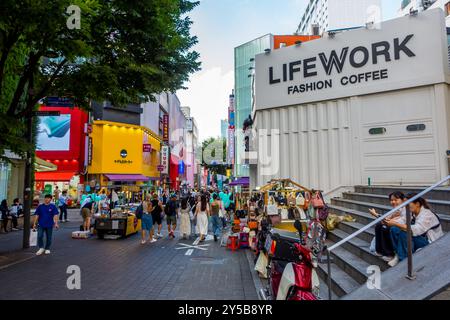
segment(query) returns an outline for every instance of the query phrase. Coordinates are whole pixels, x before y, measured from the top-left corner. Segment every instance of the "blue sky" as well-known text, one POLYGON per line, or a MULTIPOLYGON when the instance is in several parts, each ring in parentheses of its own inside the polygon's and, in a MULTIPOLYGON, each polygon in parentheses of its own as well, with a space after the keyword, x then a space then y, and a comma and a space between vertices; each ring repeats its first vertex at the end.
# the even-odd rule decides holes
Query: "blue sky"
MULTIPOLYGON (((220 135, 220 119, 227 119, 228 96, 233 88, 234 80, 233 70, 234 60, 234 47, 265 34, 291 34, 295 32, 300 19, 309 0, 202 0, 197 8, 191 13, 191 17, 194 22, 192 33, 198 36, 199 42, 195 49, 201 54, 202 70, 191 77, 191 81, 185 85, 190 89, 177 92, 183 106, 190 106, 192 115, 196 118, 199 129, 200 140, 220 135)), ((401 0, 382 0, 383 21, 394 18, 400 5, 401 0)))

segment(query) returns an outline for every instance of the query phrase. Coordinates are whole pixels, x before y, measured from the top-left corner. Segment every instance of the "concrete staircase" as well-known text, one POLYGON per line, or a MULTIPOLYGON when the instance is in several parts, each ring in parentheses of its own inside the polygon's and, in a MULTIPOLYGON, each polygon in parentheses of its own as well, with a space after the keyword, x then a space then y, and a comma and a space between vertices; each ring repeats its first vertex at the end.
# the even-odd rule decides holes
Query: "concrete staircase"
MULTIPOLYGON (((333 299, 344 297, 366 284, 368 275, 367 268, 372 265, 378 265, 382 272, 389 269, 387 263, 370 252, 370 243, 374 236, 374 227, 361 234, 333 251, 331 255, 332 265, 331 275, 333 299)), ((349 214, 355 218, 357 222, 341 222, 337 228, 328 234, 327 245, 330 246, 348 236, 375 219, 368 212, 370 208, 374 208, 381 213, 386 213, 391 209, 388 196, 391 192, 400 191, 406 193, 423 191, 426 187, 355 186, 355 192, 344 192, 340 198, 332 198, 330 206, 330 212, 340 215, 349 214)), ((426 197, 435 213, 439 215, 445 232, 450 231, 450 187, 443 187, 429 193, 426 197)), ((321 299, 328 299, 328 279, 327 262, 319 264, 317 271, 321 281, 321 299)))

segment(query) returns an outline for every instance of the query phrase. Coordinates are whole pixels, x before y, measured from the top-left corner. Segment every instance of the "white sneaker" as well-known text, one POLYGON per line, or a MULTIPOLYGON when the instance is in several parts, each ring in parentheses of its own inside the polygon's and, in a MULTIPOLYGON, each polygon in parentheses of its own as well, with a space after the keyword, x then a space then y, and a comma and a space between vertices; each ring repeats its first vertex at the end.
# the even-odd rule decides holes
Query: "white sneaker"
POLYGON ((382 257, 382 254, 377 253, 379 252, 374 252, 375 256, 380 257, 382 257))
POLYGON ((150 243, 154 243, 158 241, 156 239, 152 239, 150 242, 150 243))
POLYGON ((36 256, 37 254, 38 256, 43 254, 45 250, 42 248, 40 249, 36 252, 36 256))
POLYGON ((382 256, 382 260, 386 262, 390 262, 391 261, 395 258, 394 257, 386 256, 382 256))
POLYGON ((400 262, 398 256, 396 255, 392 260, 388 262, 388 264, 390 267, 394 267, 400 262))
POLYGON ((51 253, 50 250, 45 250, 45 254, 48 255, 51 253))
POLYGON ((147 242, 144 240, 142 240, 141 243, 143 245, 147 242))
POLYGON ((164 236, 160 233, 158 233, 157 236, 158 238, 162 238, 164 236))

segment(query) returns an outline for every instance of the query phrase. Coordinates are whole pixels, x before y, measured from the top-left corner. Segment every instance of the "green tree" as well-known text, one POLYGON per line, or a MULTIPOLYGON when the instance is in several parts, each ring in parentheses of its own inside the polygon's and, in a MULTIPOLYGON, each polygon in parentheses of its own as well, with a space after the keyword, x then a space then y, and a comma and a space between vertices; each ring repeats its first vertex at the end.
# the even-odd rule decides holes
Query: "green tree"
POLYGON ((226 170, 231 167, 226 163, 227 147, 226 139, 218 137, 217 138, 211 137, 202 142, 202 166, 206 167, 213 173, 222 175, 226 175, 226 170), (222 156, 216 152, 222 148, 222 156))
POLYGON ((29 150, 32 146, 26 144, 24 138, 24 119, 30 117, 37 103, 46 96, 71 97, 77 106, 88 109, 91 100, 109 101, 116 106, 123 106, 129 103, 147 102, 155 94, 166 91, 174 92, 182 87, 190 74, 200 69, 199 54, 192 50, 198 39, 190 34, 191 21, 187 14, 199 3, 186 0, 144 0, 138 1, 116 0, 2 0, 0 4, 0 103, 1 129, 5 131, 0 136, 0 155, 7 149, 18 152, 29 150), (67 22, 73 13, 66 10, 71 5, 77 5, 81 10, 81 29, 68 29, 67 22), (17 57, 17 53, 24 53, 21 59, 17 57))

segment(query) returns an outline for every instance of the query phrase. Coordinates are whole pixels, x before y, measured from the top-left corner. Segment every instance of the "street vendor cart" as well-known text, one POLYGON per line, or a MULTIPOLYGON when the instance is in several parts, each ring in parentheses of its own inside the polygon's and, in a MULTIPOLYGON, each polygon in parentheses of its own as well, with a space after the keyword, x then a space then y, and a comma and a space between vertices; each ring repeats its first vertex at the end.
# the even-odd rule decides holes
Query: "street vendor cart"
POLYGON ((141 220, 138 220, 135 214, 135 211, 138 205, 134 205, 130 206, 123 206, 119 208, 111 210, 111 216, 106 215, 102 215, 95 219, 95 232, 99 239, 103 239, 107 236, 111 236, 117 238, 125 238, 131 235, 138 233, 141 229, 141 220))

